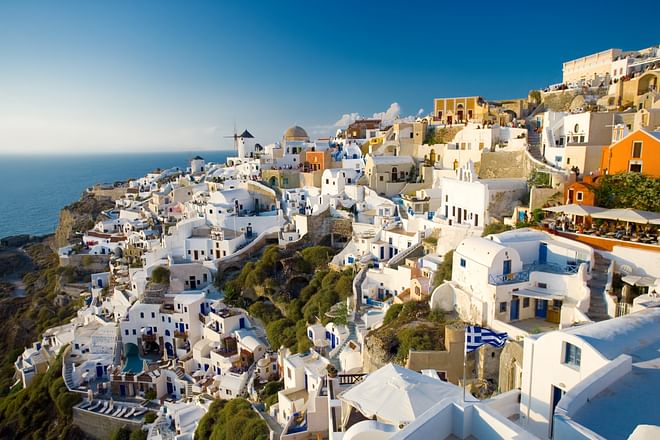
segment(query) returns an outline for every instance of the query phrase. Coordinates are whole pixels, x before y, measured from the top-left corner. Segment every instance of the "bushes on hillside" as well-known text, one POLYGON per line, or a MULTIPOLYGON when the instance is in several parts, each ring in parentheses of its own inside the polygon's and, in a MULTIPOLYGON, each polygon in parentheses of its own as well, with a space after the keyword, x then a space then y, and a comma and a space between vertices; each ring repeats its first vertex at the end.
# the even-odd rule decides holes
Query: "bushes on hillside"
POLYGON ((269 436, 269 430, 267 425, 252 408, 248 401, 242 398, 237 398, 228 401, 218 400, 214 401, 205 415, 200 421, 194 435, 195 439, 206 440, 266 440, 269 436))

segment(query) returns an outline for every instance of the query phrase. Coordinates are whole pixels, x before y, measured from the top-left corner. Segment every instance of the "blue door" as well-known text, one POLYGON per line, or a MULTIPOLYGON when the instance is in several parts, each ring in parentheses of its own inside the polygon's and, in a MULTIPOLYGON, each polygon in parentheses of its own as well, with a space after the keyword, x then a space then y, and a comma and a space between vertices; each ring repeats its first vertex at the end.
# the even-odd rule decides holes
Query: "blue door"
POLYGON ((97 365, 96 368, 96 374, 97 378, 99 378, 103 376, 103 367, 101 365, 97 365))
POLYGON ((547 247, 547 243, 541 243, 539 249, 539 263, 542 264, 546 264, 547 262, 547 255, 548 251, 547 247))
POLYGON ((243 317, 242 316, 239 320, 239 328, 241 328, 241 329, 245 327, 245 321, 243 317))
POLYGON ((172 394, 173 392, 173 387, 171 383, 167 382, 167 392, 168 394, 172 394))
POLYGON ((510 315, 510 319, 511 321, 518 320, 519 318, 519 309, 520 301, 518 297, 514 297, 511 302, 510 315))
POLYGON ((167 356, 171 358, 172 357, 174 356, 174 353, 172 344, 170 342, 166 342, 165 344, 165 348, 167 353, 167 356))
POLYGON ((126 395, 126 389, 124 384, 120 384, 120 396, 122 396, 122 397, 126 395))
POLYGON ((381 260, 384 259, 384 247, 380 247, 380 258, 381 260))
POLYGON ((536 301, 535 316, 541 318, 546 318, 547 316, 547 308, 548 304, 546 300, 542 300, 538 299, 536 301))
POLYGON ((503 263, 503 275, 507 275, 511 273, 511 260, 504 260, 503 263))

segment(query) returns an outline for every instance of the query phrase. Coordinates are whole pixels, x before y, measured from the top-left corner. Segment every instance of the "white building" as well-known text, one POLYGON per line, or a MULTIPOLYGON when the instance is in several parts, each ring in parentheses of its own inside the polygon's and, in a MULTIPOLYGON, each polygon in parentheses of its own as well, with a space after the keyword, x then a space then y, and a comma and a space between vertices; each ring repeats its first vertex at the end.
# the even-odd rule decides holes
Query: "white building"
POLYGON ((442 193, 440 211, 435 215, 436 220, 445 222, 449 225, 464 225, 470 227, 482 229, 494 219, 502 221, 504 217, 511 215, 514 207, 519 205, 527 192, 527 183, 525 179, 478 179, 473 163, 469 161, 464 167, 459 168, 456 172, 456 178, 441 178, 441 185, 442 193))
POLYGON ((660 310, 657 306, 627 316, 538 335, 525 338, 520 410, 520 424, 539 438, 574 439, 595 438, 628 438, 639 425, 655 425, 655 437, 638 438, 656 438, 660 423, 655 405, 651 403, 660 391, 660 335, 658 331, 660 324, 660 310))
POLYGON ((590 290, 586 284, 594 260, 593 251, 589 246, 542 232, 529 229, 519 229, 485 237, 473 237, 463 240, 453 254, 452 281, 445 283, 433 292, 430 306, 448 310, 456 310, 463 320, 506 331, 513 337, 522 337, 529 333, 524 323, 529 322, 536 326, 567 327, 576 323, 590 321, 586 315, 590 300, 590 290))

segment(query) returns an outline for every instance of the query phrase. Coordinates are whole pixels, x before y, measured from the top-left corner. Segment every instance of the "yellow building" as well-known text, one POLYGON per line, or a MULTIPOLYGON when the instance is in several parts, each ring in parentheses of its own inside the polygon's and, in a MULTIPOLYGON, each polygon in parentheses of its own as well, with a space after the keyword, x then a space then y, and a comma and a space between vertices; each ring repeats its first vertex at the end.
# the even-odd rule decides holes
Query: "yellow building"
POLYGON ((433 120, 437 123, 450 125, 459 123, 472 122, 480 123, 488 119, 489 111, 488 103, 482 97, 476 96, 470 97, 444 98, 438 98, 434 99, 434 109, 433 120))

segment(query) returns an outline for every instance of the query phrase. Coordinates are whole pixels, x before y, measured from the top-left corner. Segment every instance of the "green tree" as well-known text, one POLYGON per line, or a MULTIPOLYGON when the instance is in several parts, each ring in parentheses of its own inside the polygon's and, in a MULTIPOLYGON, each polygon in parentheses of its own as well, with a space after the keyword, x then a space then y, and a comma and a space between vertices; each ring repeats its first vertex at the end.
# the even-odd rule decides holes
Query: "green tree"
POLYGON ((656 212, 660 212, 660 179, 638 173, 618 173, 620 174, 606 175, 601 177, 597 180, 598 184, 595 188, 596 199, 598 206, 606 208, 629 208, 656 212))
POLYGON ((151 278, 152 281, 159 284, 169 284, 170 278, 170 273, 169 269, 163 266, 158 266, 152 271, 151 278))
POLYGON ((442 284, 445 280, 451 280, 452 271, 453 265, 453 258, 454 250, 449 250, 444 256, 442 261, 434 275, 433 282, 433 286, 438 286, 442 284))

